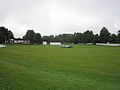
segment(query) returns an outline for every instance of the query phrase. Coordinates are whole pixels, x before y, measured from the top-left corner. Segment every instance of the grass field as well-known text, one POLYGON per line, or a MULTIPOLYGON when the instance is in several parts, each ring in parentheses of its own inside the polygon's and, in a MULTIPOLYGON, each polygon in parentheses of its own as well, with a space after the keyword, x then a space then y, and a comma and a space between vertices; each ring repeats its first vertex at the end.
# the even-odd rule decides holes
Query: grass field
POLYGON ((99 46, 95 46, 81 45, 83 46, 74 45, 74 48, 64 48, 57 46, 50 46, 30 45, 8 45, 8 47, 6 48, 0 48, 0 90, 120 90, 120 47, 99 46))

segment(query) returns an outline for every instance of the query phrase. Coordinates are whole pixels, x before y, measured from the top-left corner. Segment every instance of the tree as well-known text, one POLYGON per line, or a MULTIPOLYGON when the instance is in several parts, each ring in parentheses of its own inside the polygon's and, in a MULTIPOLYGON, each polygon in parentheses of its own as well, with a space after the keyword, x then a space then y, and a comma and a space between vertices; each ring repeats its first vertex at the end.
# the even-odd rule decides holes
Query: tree
POLYGON ((29 30, 27 31, 25 36, 23 36, 23 39, 28 40, 29 40, 31 44, 34 44, 34 40, 35 32, 33 30, 29 30))
POLYGON ((14 37, 13 33, 6 28, 4 27, 0 27, 0 43, 6 43, 6 41, 10 41, 9 40, 14 38, 14 37))
POLYGON ((37 44, 41 44, 42 43, 42 39, 40 33, 35 33, 34 38, 34 43, 37 44))
POLYGON ((83 34, 83 43, 86 43, 84 44, 89 43, 93 43, 94 35, 92 31, 87 30, 87 32, 86 30, 83 34))
POLYGON ((73 43, 73 34, 63 34, 65 38, 64 41, 67 43, 73 43))
POLYGON ((54 35, 50 35, 49 38, 49 42, 53 42, 54 40, 54 35))
POLYGON ((120 29, 118 32, 117 38, 117 42, 120 43, 120 29))
POLYGON ((61 38, 60 40, 59 36, 56 35, 54 39, 55 42, 61 42, 61 38))
POLYGON ((110 41, 109 39, 110 43, 116 43, 117 41, 117 36, 114 34, 113 33, 110 37, 110 41))
POLYGON ((100 42, 100 36, 97 34, 94 35, 93 43, 95 44, 100 42))
POLYGON ((43 41, 47 41, 48 43, 52 42, 56 42, 57 40, 57 42, 68 43, 73 43, 73 34, 58 34, 60 35, 56 35, 55 38, 53 35, 47 36, 43 36, 43 41))
POLYGON ((57 39, 63 43, 73 43, 73 36, 74 38, 73 34, 59 34, 57 37, 57 39))
POLYGON ((83 34, 81 33, 74 33, 74 43, 77 44, 79 43, 83 43, 83 34))
POLYGON ((8 38, 10 39, 14 39, 14 35, 13 34, 9 29, 8 34, 8 38))
POLYGON ((8 32, 7 34, 8 31, 9 30, 4 27, 0 27, 0 43, 5 43, 5 41, 7 40, 8 32))
POLYGON ((46 42, 49 43, 49 36, 43 36, 42 40, 44 41, 48 41, 46 42))
POLYGON ((43 36, 43 41, 47 41, 48 44, 51 42, 55 41, 55 39, 53 35, 49 35, 51 36, 43 36))
POLYGON ((103 43, 105 43, 109 42, 110 34, 106 27, 103 27, 100 32, 100 41, 103 43))

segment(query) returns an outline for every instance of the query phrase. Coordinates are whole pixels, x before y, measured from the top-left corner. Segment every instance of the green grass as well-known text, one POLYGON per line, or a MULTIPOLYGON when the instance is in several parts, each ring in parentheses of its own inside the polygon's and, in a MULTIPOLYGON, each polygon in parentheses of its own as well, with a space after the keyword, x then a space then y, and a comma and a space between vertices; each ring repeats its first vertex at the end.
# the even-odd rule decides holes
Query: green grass
POLYGON ((95 46, 81 45, 83 46, 78 45, 74 45, 74 48, 64 48, 57 46, 50 46, 30 45, 8 45, 8 47, 6 48, 0 48, 0 90, 120 90, 120 47, 99 46, 95 46))

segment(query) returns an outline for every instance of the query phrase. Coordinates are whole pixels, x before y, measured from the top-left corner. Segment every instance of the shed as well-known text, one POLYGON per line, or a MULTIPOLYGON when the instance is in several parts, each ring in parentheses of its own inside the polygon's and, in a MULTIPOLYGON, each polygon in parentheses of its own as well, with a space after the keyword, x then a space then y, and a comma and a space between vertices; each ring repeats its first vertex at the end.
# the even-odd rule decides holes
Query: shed
POLYGON ((43 41, 43 45, 47 45, 47 41, 43 41))

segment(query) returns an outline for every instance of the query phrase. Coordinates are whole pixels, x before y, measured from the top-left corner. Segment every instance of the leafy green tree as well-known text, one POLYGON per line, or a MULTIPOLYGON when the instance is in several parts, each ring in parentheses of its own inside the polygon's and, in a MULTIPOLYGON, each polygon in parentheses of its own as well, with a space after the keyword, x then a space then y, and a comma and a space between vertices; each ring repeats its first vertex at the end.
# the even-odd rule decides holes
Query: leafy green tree
POLYGON ((7 40, 8 32, 7 34, 8 31, 9 30, 4 27, 0 27, 0 43, 5 43, 5 41, 7 40))
POLYGON ((61 38, 58 38, 60 37, 56 35, 54 39, 55 42, 61 42, 61 38))
POLYGON ((34 40, 35 32, 33 30, 29 30, 27 31, 25 36, 23 36, 23 39, 28 40, 29 40, 31 44, 34 44, 34 40))
POLYGON ((110 41, 109 39, 110 43, 116 43, 117 41, 117 36, 114 34, 113 33, 110 37, 110 41))
POLYGON ((66 38, 65 41, 67 43, 73 43, 74 40, 73 39, 74 35, 73 37, 73 34, 66 34, 65 37, 66 38))
POLYGON ((100 32, 100 41, 103 43, 105 43, 109 42, 110 34, 106 27, 103 27, 100 32))
POLYGON ((0 27, 0 43, 5 43, 5 41, 9 41, 9 40, 14 38, 14 37, 13 33, 6 28, 4 27, 0 27))
POLYGON ((42 44, 42 39, 40 33, 35 33, 34 38, 34 43, 37 44, 42 44))
POLYGON ((94 35, 92 31, 87 30, 87 32, 86 30, 83 34, 83 43, 86 43, 84 44, 89 43, 93 43, 94 37, 94 35))
POLYGON ((46 42, 49 43, 49 36, 43 36, 42 40, 44 41, 48 41, 46 42))
POLYGON ((0 43, 5 43, 5 37, 2 33, 1 31, 0 33, 0 43))
POLYGON ((9 29, 8 34, 8 38, 10 39, 14 39, 14 35, 9 29))
POLYGON ((54 41, 54 35, 50 35, 49 37, 49 41, 52 42, 54 41))
POLYGON ((74 42, 75 44, 82 43, 83 43, 83 33, 74 33, 74 42))
POLYGON ((51 42, 55 41, 55 39, 53 35, 49 35, 51 36, 43 36, 43 41, 47 41, 48 44, 51 42))
POLYGON ((117 42, 120 43, 120 31, 119 29, 117 36, 117 42))
POLYGON ((74 39, 73 36, 74 38, 73 34, 59 34, 57 37, 59 41, 61 41, 63 43, 73 43, 74 39))
POLYGON ((100 36, 97 34, 94 35, 93 43, 95 44, 100 42, 100 36))

